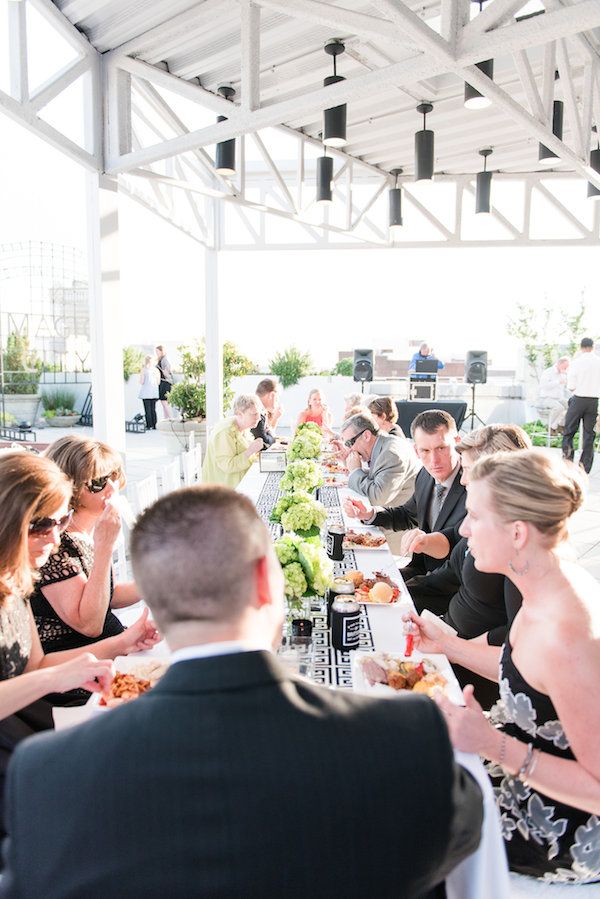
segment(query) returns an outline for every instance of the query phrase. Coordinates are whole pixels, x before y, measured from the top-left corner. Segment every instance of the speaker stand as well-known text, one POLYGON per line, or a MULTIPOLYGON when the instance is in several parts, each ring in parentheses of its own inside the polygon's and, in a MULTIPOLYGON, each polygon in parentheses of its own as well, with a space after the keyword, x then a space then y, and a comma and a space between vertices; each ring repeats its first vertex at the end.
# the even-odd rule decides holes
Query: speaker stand
POLYGON ((471 383, 471 408, 467 413, 461 430, 465 430, 466 422, 470 417, 470 424, 469 431, 474 431, 475 419, 481 426, 485 426, 485 422, 478 415, 475 410, 475 397, 476 383, 471 383))
POLYGON ((364 391, 365 381, 363 380, 361 380, 361 394, 364 395, 364 391))

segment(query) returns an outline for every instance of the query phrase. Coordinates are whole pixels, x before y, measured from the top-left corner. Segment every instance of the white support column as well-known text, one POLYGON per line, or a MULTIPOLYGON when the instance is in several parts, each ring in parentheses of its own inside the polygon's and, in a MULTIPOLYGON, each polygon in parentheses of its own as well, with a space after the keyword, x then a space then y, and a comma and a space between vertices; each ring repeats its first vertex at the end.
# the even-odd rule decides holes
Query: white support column
POLYGON ((218 284, 218 269, 219 249, 222 243, 222 208, 220 200, 211 200, 212 210, 213 239, 212 245, 205 248, 205 324, 206 370, 207 423, 208 430, 221 419, 223 412, 223 367, 218 284))
POLYGON ((94 437, 106 442, 121 453, 125 453, 125 414, 122 351, 118 211, 117 180, 89 172, 86 177, 88 232, 88 254, 91 342, 94 437))

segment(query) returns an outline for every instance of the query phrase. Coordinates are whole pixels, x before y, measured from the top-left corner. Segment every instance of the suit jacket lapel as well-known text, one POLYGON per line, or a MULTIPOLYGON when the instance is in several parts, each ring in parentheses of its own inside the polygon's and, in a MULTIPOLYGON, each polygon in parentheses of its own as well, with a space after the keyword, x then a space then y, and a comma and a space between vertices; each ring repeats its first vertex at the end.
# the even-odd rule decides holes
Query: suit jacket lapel
POLYGON ((436 520, 434 530, 438 530, 444 526, 460 498, 465 493, 460 481, 461 472, 460 468, 456 475, 438 516, 436 520))
POLYGON ((418 525, 422 530, 429 531, 429 512, 435 480, 427 473, 427 478, 424 484, 422 493, 418 503, 418 525))

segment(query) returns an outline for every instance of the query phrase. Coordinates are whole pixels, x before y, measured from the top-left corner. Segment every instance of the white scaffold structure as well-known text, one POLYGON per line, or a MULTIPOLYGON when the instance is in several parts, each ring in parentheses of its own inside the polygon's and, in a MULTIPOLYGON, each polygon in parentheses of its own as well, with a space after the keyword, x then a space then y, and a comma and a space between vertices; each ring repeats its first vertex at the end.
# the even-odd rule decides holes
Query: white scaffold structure
POLYGON ((118 191, 128 195, 199 242, 205 249, 208 424, 221 413, 221 351, 218 298, 218 254, 229 249, 320 249, 505 246, 597 246, 600 242, 600 206, 585 199, 586 183, 600 193, 600 162, 592 165, 600 131, 600 0, 490 0, 475 4, 465 0, 56 0, 4 0, 8 10, 10 90, 0 92, 0 110, 86 168, 95 433, 123 450, 124 444, 119 329, 119 254, 118 191), (28 71, 27 18, 30 12, 50 25, 69 50, 52 78, 30 90, 28 71), (44 108, 79 81, 84 88, 82 143, 78 143, 44 119, 44 108), (415 181, 415 131, 426 127, 435 133, 435 183, 415 181), (486 228, 474 213, 477 174, 483 169, 482 154, 493 174, 494 198, 486 228), (323 113, 345 104, 347 119, 345 139, 323 148, 323 113), (318 203, 315 179, 323 153, 330 155, 332 205, 318 203), (236 169, 227 174, 215 170, 214 145, 236 140, 236 169), (403 230, 388 228, 389 190, 401 188, 403 230), (479 101, 477 110, 465 107, 465 84, 479 101), (332 41, 343 47, 332 80, 332 41), (554 117, 558 100, 566 120, 558 127, 554 117), (541 221, 559 222, 555 232, 539 226, 541 221))

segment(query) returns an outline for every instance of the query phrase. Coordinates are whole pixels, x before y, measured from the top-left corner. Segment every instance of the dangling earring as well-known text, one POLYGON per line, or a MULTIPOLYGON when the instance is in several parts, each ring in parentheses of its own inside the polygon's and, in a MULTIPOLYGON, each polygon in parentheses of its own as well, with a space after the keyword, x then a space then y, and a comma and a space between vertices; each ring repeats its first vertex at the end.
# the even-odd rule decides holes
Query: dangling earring
POLYGON ((513 564, 511 560, 508 563, 510 569, 515 575, 519 576, 523 576, 528 573, 529 569, 529 563, 527 560, 521 569, 517 568, 513 564))

